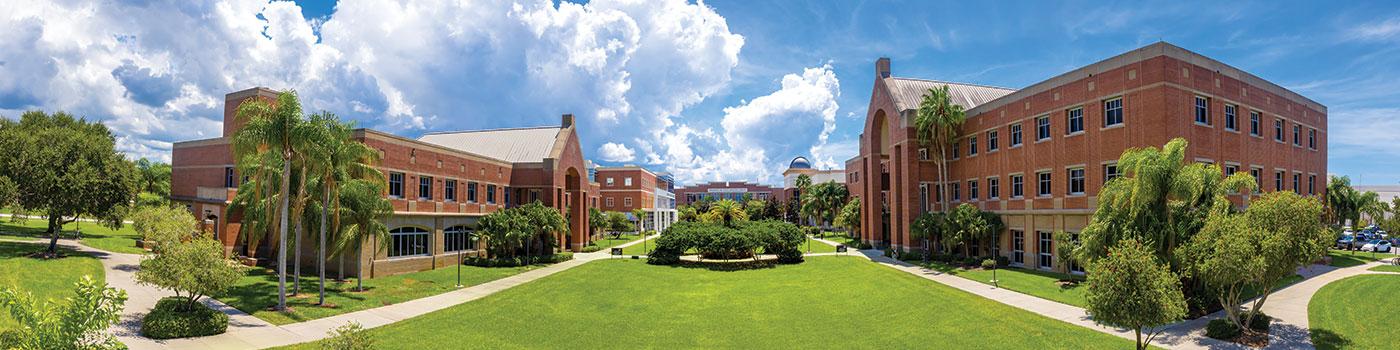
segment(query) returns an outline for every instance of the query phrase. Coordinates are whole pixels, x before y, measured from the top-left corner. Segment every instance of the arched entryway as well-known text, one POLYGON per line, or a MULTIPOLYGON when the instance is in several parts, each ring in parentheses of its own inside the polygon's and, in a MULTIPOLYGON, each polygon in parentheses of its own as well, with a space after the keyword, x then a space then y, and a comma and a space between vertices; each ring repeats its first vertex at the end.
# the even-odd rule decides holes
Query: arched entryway
POLYGON ((587 195, 583 190, 586 181, 577 168, 570 167, 565 170, 565 204, 562 208, 568 219, 569 232, 563 238, 563 246, 575 252, 581 251, 586 242, 587 233, 588 213, 585 202, 587 195))
POLYGON ((891 130, 890 119, 883 108, 875 111, 866 128, 869 134, 866 147, 869 152, 863 171, 866 175, 865 190, 867 194, 867 202, 863 204, 865 238, 878 246, 886 247, 899 238, 892 236, 890 213, 890 157, 886 153, 891 145, 891 130))

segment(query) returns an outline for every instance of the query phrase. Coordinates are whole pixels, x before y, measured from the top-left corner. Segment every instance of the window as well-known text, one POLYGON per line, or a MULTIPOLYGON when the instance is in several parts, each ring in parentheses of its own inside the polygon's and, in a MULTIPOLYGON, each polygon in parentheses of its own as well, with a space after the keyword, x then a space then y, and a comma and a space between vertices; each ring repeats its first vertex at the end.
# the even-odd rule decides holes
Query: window
POLYGON ((389 196, 395 198, 402 198, 404 189, 404 173, 389 173, 389 196))
POLYGON ((999 178, 989 178, 988 181, 989 186, 988 187, 989 191, 988 199, 996 199, 1000 198, 999 178))
POLYGON ((1013 241, 1012 248, 1013 250, 1012 263, 1020 265, 1020 264, 1024 264, 1024 245, 1025 241, 1024 232, 1020 230, 1011 230, 1013 241))
POLYGON ((1250 114, 1250 135, 1256 136, 1260 135, 1261 120, 1259 112, 1251 111, 1250 114))
POLYGON ((1316 144, 1316 129, 1310 129, 1308 135, 1308 147, 1311 149, 1317 149, 1316 144))
POLYGON ((609 186, 613 186, 614 184, 614 178, 610 177, 606 178, 606 185, 609 186))
POLYGON ((1022 126, 1018 123, 1010 126, 1010 147, 1019 147, 1022 143, 1022 126))
POLYGON ((1238 166, 1234 165, 1229 165, 1227 164, 1224 168, 1224 172, 1227 177, 1234 174, 1234 173, 1238 172, 1238 166))
POLYGON ((496 204, 496 199, 495 195, 496 193, 496 185, 492 184, 488 184, 486 187, 486 202, 489 204, 496 204))
POLYGON ((1037 128, 1037 141, 1046 139, 1050 138, 1050 120, 1048 116, 1043 116, 1036 119, 1037 128))
POLYGON ((1308 195, 1313 195, 1317 193, 1315 191, 1316 175, 1309 175, 1308 182, 1308 195))
POLYGON ((1296 146, 1302 146, 1301 133, 1301 125, 1297 124, 1294 124, 1293 129, 1293 144, 1296 146))
POLYGON ((1251 168, 1250 173, 1252 177, 1256 180, 1256 187, 1255 191, 1256 193, 1263 190, 1262 181, 1262 169, 1258 168, 1251 168))
POLYGON ((1301 194, 1301 173, 1294 173, 1292 179, 1293 190, 1297 194, 1301 194))
MULTIPOLYGON (((1069 269, 1071 273, 1083 274, 1085 271, 1081 265, 1073 261, 1069 262, 1069 269)), ((1071 241, 1073 245, 1077 245, 1080 243, 1078 233, 1071 233, 1071 241)))
POLYGON ((1236 115, 1236 106, 1227 104, 1225 107, 1225 128, 1228 130, 1237 130, 1236 115))
POLYGON ((632 186, 632 178, 630 177, 628 177, 624 179, 624 186, 632 186))
POLYGON ((478 182, 468 182, 466 186, 467 196, 467 201, 474 203, 478 201, 477 191, 478 191, 478 182))
POLYGON ((1053 265, 1053 254, 1052 256, 1053 242, 1052 233, 1043 231, 1038 231, 1039 244, 1038 255, 1038 266, 1043 269, 1050 269, 1053 265))
POLYGON ((1067 170, 1068 180, 1068 194, 1073 195, 1079 195, 1084 194, 1085 189, 1084 176, 1084 168, 1072 168, 1067 170))
POLYGON ((608 198, 605 198, 605 206, 608 207, 613 207, 614 205, 614 198, 610 197, 606 197, 608 198))
POLYGON ((630 207, 634 204, 631 202, 633 202, 631 197, 625 197, 624 200, 624 207, 630 207))
POLYGON ((1276 171, 1275 182, 1275 191, 1282 191, 1284 188, 1283 182, 1284 172, 1282 171, 1276 171))
POLYGON ((419 178, 420 182, 418 191, 418 196, 419 200, 432 200, 432 182, 433 178, 429 176, 420 176, 419 178))
POLYGON ((1038 189, 1037 196, 1047 196, 1051 195, 1052 181, 1052 177, 1050 172, 1041 172, 1037 173, 1038 183, 1038 189))
POLYGON ((388 257, 400 257, 428 255, 429 231, 416 227, 403 227, 390 230, 390 244, 388 252, 388 257))
POLYGON ((1011 182, 1012 198, 1021 198, 1024 196, 1023 185, 1023 175, 1018 174, 1010 176, 1011 182))
POLYGON ((920 213, 926 213, 930 211, 929 204, 929 184, 925 183, 921 183, 919 187, 920 213))
POLYGON ((998 139, 998 133, 995 129, 987 132, 987 136, 988 150, 989 152, 999 150, 998 139))
POLYGON ((1083 107, 1076 107, 1078 108, 1071 109, 1066 112, 1067 124, 1066 134, 1072 134, 1084 131, 1083 122, 1083 107))
POLYGON ((953 188, 953 201, 957 201, 962 200, 962 188, 958 187, 958 183, 954 182, 953 184, 952 182, 953 188))
POLYGON ((1121 124, 1123 123, 1123 107, 1122 103, 1123 101, 1121 97, 1108 100, 1104 102, 1104 126, 1106 127, 1121 124))
POLYGON ((1275 140, 1279 142, 1284 142, 1284 119, 1275 119, 1275 140))
POLYGON ((1209 118, 1208 101, 1207 97, 1197 96, 1195 98, 1195 122, 1199 124, 1209 125, 1209 118))
POLYGON ((225 172, 224 187, 228 188, 232 188, 237 187, 235 180, 235 171, 233 167, 226 167, 225 172))
POLYGON ((453 252, 475 250, 477 249, 477 238, 474 234, 474 231, 465 226, 458 226, 448 227, 444 232, 444 252, 453 252))
POLYGON ((1117 166, 1116 163, 1103 164, 1103 178, 1105 184, 1121 175, 1117 166))
POLYGON ((957 159, 959 158, 960 150, 960 146, 961 142, 953 142, 952 145, 951 151, 952 155, 951 159, 957 159))
POLYGON ((445 180, 444 191, 444 197, 445 201, 456 201, 457 198, 456 193, 456 180, 452 180, 448 179, 450 180, 445 180))
POLYGON ((977 138, 976 136, 970 136, 969 139, 969 144, 968 155, 973 156, 978 153, 977 138))
MULTIPOLYGON (((502 193, 503 191, 503 205, 508 206, 510 206, 511 202, 511 195, 512 191, 510 187, 503 186, 502 193)), ((593 205, 596 206, 596 203, 593 205)))
POLYGON ((919 148, 918 151, 918 156, 920 161, 926 161, 930 160, 928 153, 928 149, 926 148, 919 148))
POLYGON ((969 195, 969 199, 974 201, 979 199, 979 185, 977 180, 968 180, 969 195))

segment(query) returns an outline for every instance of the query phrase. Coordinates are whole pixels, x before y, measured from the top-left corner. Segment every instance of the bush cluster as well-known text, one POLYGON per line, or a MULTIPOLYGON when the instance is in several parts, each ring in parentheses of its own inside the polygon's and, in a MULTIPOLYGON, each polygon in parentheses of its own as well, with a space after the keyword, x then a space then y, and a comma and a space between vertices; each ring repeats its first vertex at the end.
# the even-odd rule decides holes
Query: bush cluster
MULTIPOLYGON (((1239 336, 1242 331, 1231 322, 1223 318, 1212 320, 1207 324, 1206 335, 1212 338, 1224 340, 1230 340, 1239 336)), ((1270 319, 1266 314, 1260 313, 1253 318, 1248 326, 1255 332, 1267 332, 1270 324, 1270 319)))
POLYGON ((494 258, 476 257, 466 258, 463 263, 464 265, 483 267, 514 267, 525 266, 533 264, 552 264, 571 260, 574 254, 570 252, 562 252, 547 256, 540 257, 536 256, 500 257, 494 258))
POLYGON ((143 336, 154 339, 164 339, 194 337, 221 334, 225 332, 228 324, 228 315, 209 308, 200 303, 196 303, 190 306, 188 298, 176 297, 167 297, 161 299, 150 313, 143 318, 140 331, 143 336))
POLYGON ((706 259, 735 259, 751 257, 761 249, 764 253, 777 255, 780 263, 800 263, 803 259, 800 247, 806 238, 794 224, 778 221, 766 220, 764 221, 742 222, 732 227, 714 223, 678 222, 671 226, 656 241, 658 247, 649 254, 648 261, 652 264, 665 265, 676 264, 685 252, 695 248, 706 259))

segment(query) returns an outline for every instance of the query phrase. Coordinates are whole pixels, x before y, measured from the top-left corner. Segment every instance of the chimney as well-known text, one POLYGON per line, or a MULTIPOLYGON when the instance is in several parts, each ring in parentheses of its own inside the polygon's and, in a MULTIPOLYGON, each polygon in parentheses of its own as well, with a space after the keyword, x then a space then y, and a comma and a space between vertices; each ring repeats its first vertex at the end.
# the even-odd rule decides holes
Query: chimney
POLYGON ((562 120, 561 127, 566 128, 570 127, 574 125, 574 115, 572 114, 563 114, 562 116, 562 120))
POLYGON ((891 76, 890 59, 886 57, 882 57, 876 60, 876 75, 877 79, 882 78, 887 78, 891 76))
POLYGON ((276 102, 279 92, 266 87, 254 87, 251 88, 226 94, 225 99, 225 105, 223 125, 223 136, 228 137, 240 130, 246 121, 238 121, 235 116, 238 108, 241 103, 250 98, 258 97, 270 102, 276 102))

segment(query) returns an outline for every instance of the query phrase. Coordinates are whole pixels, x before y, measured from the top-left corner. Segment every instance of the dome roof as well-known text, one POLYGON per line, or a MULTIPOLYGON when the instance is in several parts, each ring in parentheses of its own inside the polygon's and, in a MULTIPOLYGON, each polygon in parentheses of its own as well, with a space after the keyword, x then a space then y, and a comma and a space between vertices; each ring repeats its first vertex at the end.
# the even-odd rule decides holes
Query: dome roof
POLYGON ((809 161, 805 157, 799 156, 792 160, 790 164, 789 169, 811 169, 812 167, 809 161))

